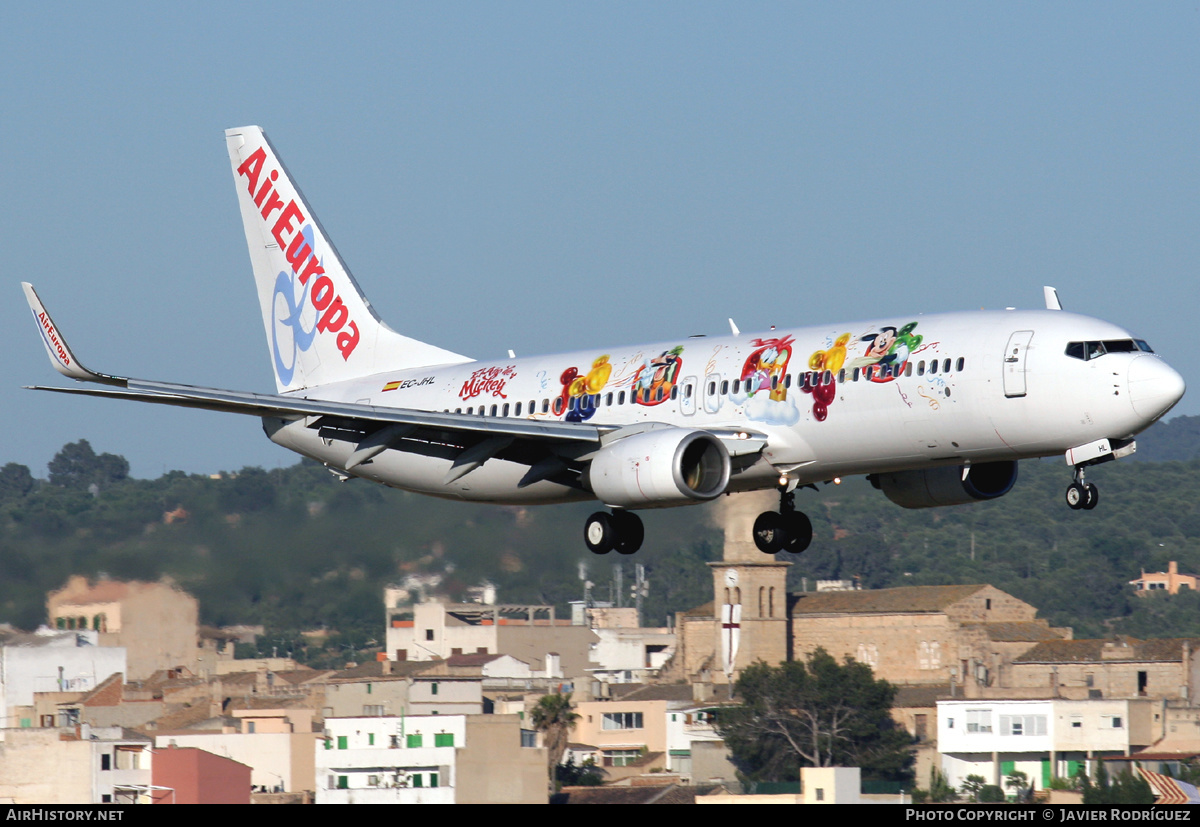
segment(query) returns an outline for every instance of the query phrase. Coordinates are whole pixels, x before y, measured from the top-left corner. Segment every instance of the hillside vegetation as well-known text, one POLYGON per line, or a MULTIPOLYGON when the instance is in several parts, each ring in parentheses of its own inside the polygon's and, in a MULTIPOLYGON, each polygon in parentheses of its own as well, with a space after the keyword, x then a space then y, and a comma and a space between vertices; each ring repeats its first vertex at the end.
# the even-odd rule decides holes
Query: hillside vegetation
MULTIPOLYGON (((626 588, 633 582, 633 563, 644 563, 650 583, 644 621, 664 625, 669 614, 712 600, 712 574, 705 562, 720 559, 722 537, 712 505, 646 512, 647 539, 635 558, 590 556, 582 544, 582 521, 596 504, 528 508, 480 506, 421 497, 358 481, 340 483, 314 462, 270 471, 250 467, 215 479, 173 471, 155 480, 130 479, 126 461, 81 442, 65 446, 49 465, 49 480, 35 480, 24 466, 9 464, 0 469, 0 620, 28 630, 45 621, 44 597, 73 574, 147 580, 169 577, 200 600, 203 624, 265 624, 271 645, 309 659, 333 658, 382 643, 382 587, 410 573, 440 573, 452 598, 485 579, 497 585, 501 601, 565 604, 583 596, 577 565, 585 561, 596 599, 609 599, 614 565, 624 565, 626 588), (325 645, 303 649, 298 632, 322 628, 337 632, 325 645)), ((1163 570, 1176 559, 1181 571, 1200 572, 1200 418, 1179 417, 1145 435, 1156 455, 1187 455, 1187 460, 1108 463, 1089 472, 1102 497, 1095 511, 1071 511, 1061 499, 1071 471, 1062 461, 1023 462, 1014 492, 994 502, 914 512, 897 507, 860 479, 799 494, 796 504, 813 519, 816 540, 788 571, 791 588, 814 587, 816 579, 859 579, 864 588, 987 582, 1035 605, 1052 624, 1073 626, 1078 637, 1123 633, 1138 636, 1200 635, 1200 594, 1136 598, 1127 583, 1143 570, 1163 570)))

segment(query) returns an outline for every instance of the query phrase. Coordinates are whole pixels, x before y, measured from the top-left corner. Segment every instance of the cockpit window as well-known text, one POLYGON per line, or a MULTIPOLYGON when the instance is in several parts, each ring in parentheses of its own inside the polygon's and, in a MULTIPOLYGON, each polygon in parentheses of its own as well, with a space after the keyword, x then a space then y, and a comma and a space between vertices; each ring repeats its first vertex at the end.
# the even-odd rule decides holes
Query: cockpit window
POLYGON ((1123 339, 1121 340, 1112 340, 1077 342, 1069 342, 1065 352, 1068 357, 1084 360, 1092 360, 1109 353, 1154 352, 1144 340, 1123 339))

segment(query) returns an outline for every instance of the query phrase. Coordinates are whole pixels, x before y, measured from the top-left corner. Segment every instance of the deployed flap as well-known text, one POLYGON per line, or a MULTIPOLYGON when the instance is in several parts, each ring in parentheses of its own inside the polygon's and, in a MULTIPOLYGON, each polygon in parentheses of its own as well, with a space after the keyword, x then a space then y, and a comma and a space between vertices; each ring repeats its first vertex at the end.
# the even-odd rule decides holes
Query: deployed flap
POLYGON ((278 389, 281 393, 391 370, 472 361, 467 357, 398 334, 379 320, 261 128, 249 126, 226 130, 227 145, 278 389))

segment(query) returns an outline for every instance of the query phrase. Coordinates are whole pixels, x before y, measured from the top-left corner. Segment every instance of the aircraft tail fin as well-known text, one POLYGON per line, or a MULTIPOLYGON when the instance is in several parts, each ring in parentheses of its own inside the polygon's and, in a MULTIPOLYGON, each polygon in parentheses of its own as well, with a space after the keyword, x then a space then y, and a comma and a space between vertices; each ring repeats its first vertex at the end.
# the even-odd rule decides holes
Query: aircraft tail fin
POLYGON ((384 324, 365 297, 262 129, 254 125, 226 130, 226 140, 278 389, 284 392, 397 369, 472 361, 467 357, 401 335, 384 324))

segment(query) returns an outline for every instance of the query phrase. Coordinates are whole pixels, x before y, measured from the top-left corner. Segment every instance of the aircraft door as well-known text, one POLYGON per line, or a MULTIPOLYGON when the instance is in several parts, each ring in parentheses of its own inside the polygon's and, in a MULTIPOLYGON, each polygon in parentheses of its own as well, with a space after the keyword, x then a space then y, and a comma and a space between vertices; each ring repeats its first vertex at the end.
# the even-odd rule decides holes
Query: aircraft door
POLYGON ((690 416, 696 412, 696 398, 699 390, 696 376, 690 376, 682 379, 682 383, 680 402, 680 410, 682 414, 690 416))
POLYGON ((719 373, 710 373, 705 378, 703 389, 704 397, 704 407, 706 412, 715 414, 720 411, 722 399, 720 393, 721 377, 719 373))
POLYGON ((1004 353, 1003 378, 1005 396, 1011 398, 1022 397, 1026 396, 1026 384, 1027 352, 1034 332, 1027 330, 1014 332, 1010 337, 1004 353))

